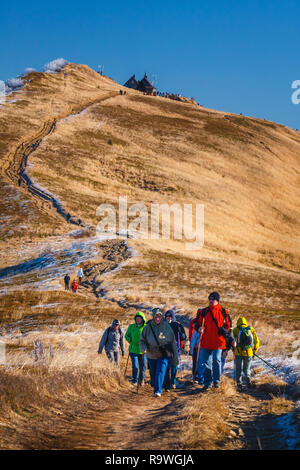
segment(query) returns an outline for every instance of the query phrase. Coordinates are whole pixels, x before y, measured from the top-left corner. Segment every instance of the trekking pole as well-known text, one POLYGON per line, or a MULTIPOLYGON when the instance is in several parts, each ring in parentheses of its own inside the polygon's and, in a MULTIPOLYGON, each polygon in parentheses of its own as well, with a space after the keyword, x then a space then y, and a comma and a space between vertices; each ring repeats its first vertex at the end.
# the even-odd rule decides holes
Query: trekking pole
POLYGON ((182 378, 182 368, 181 353, 181 348, 180 339, 179 330, 178 333, 178 346, 179 356, 180 372, 181 380, 182 378))
POLYGON ((197 351, 196 361, 195 366, 195 370, 193 372, 193 382, 195 382, 195 378, 197 369, 199 353, 200 347, 200 343, 201 341, 204 328, 202 326, 201 329, 201 334, 199 336, 199 341, 197 351))
POLYGON ((129 349, 128 351, 128 355, 125 369, 124 374, 124 378, 126 375, 126 374, 129 358, 129 349))
POLYGON ((278 368, 272 365, 266 361, 256 354, 254 352, 254 356, 258 358, 262 361, 272 369, 276 371, 277 369, 278 371, 278 368))
POLYGON ((199 340, 199 344, 198 342, 197 352, 196 359, 193 372, 193 382, 195 382, 195 380, 197 368, 199 354, 200 344, 200 337, 199 340))
MULTIPOLYGON (((136 392, 138 395, 140 383, 140 377, 141 367, 139 363, 139 373, 137 385, 137 390, 136 392)), ((143 353, 142 359, 144 359, 144 355, 143 353)))

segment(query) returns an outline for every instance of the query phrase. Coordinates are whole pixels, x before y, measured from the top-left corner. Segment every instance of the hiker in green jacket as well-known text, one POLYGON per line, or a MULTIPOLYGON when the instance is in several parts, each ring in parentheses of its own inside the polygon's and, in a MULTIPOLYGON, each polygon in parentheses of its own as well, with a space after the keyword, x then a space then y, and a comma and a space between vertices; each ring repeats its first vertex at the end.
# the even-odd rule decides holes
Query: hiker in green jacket
POLYGON ((130 343, 129 349, 129 353, 132 363, 132 384, 135 385, 139 384, 140 386, 144 385, 146 366, 146 354, 141 353, 140 344, 140 337, 143 330, 146 325, 146 320, 145 316, 143 312, 137 312, 134 318, 135 323, 129 325, 125 335, 125 339, 130 343))

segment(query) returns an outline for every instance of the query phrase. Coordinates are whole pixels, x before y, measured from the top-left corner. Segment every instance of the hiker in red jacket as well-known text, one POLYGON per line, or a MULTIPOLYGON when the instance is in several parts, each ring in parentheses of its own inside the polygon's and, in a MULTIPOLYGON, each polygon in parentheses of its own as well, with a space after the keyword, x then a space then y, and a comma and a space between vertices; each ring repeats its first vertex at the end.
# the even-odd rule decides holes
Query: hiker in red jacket
POLYGON ((72 290, 74 293, 78 293, 77 292, 79 286, 77 282, 75 281, 77 280, 73 280, 72 284, 71 285, 72 290))
POLYGON ((199 309, 197 313, 198 323, 200 327, 200 335, 201 339, 200 344, 200 360, 202 364, 202 370, 204 381, 204 390, 211 388, 213 383, 215 388, 219 388, 221 375, 221 365, 222 351, 226 349, 226 337, 228 336, 230 329, 230 318, 227 311, 219 304, 220 295, 216 292, 212 292, 209 296, 209 306, 203 309, 199 309))

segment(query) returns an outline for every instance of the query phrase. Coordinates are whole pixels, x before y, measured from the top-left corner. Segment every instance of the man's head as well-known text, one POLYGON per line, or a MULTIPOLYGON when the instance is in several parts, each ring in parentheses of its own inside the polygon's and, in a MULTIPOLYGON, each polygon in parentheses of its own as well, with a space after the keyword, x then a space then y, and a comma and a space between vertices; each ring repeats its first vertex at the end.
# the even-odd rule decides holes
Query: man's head
POLYGON ((215 291, 211 293, 208 298, 209 302, 209 305, 212 306, 217 305, 219 303, 220 297, 219 293, 215 291))
POLYGON ((113 328, 116 330, 119 328, 120 324, 119 320, 115 319, 112 324, 113 328))

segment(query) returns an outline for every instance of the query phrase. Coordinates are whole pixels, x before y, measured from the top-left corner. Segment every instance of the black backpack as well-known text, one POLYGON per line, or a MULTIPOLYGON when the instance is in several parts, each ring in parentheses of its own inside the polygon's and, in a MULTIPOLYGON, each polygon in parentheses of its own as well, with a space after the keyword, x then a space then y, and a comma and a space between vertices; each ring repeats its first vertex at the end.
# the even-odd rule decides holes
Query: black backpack
MULTIPOLYGON (((223 324, 222 327, 219 327, 219 326, 209 307, 205 307, 207 308, 202 309, 198 315, 197 316, 197 320, 201 315, 204 319, 207 313, 209 313, 211 314, 212 319, 216 326, 217 327, 219 336, 223 336, 227 341, 229 334, 226 327, 225 326, 226 310, 222 307, 223 324)), ((230 317, 228 313, 229 323, 230 323, 230 327, 232 326, 232 322, 230 317)))

